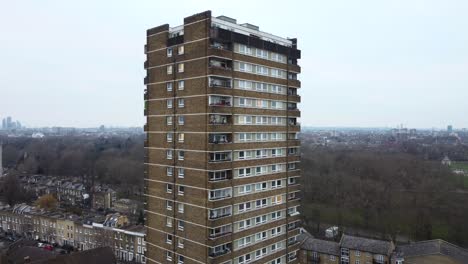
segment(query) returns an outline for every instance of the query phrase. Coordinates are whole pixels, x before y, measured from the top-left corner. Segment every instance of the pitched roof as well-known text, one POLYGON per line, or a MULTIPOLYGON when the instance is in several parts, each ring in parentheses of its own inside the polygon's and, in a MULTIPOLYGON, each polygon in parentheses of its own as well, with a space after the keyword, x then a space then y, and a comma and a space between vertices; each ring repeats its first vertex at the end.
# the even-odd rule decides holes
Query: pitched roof
POLYGON ((399 257, 414 257, 418 256, 439 255, 444 255, 452 258, 463 263, 468 263, 468 250, 439 239, 435 239, 437 240, 432 240, 416 242, 409 244, 405 245, 397 246, 395 254, 399 257))
POLYGON ((391 241, 387 241, 365 238, 352 236, 343 234, 340 243, 341 247, 346 248, 358 250, 365 252, 368 252, 376 254, 386 255, 390 255, 393 250, 393 244, 391 241))
POLYGON ((301 245, 301 249, 331 255, 339 256, 340 254, 340 247, 339 243, 331 241, 317 239, 307 233, 302 233, 299 237, 299 241, 302 241, 301 245))

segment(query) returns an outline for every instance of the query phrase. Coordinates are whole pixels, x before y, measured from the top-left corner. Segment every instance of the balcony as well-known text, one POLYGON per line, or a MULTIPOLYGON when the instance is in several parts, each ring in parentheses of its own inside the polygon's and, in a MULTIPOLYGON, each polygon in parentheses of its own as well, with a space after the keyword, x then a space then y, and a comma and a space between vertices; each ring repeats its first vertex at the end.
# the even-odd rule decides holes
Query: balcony
POLYGON ((219 251, 214 252, 210 252, 209 255, 211 258, 215 258, 229 253, 231 252, 231 250, 227 248, 219 251))
POLYGON ((217 58, 210 58, 209 63, 209 67, 211 68, 215 68, 225 70, 231 70, 232 68, 232 61, 230 60, 221 59, 217 58))
POLYGON ((146 123, 143 127, 143 130, 146 132, 150 131, 149 130, 149 128, 147 124, 146 123))
POLYGON ((223 144, 232 143, 232 135, 230 134, 209 134, 209 143, 214 144, 223 144))
POLYGON ((211 163, 224 162, 231 161, 231 152, 216 152, 214 153, 209 153, 209 162, 211 163))
POLYGON ((144 85, 147 85, 149 83, 149 79, 147 75, 144 79, 144 85))
POLYGON ((295 118, 289 118, 288 122, 289 126, 300 126, 300 123, 296 121, 298 120, 295 118))
POLYGON ((210 201, 215 201, 219 200, 228 199, 232 197, 232 189, 228 188, 224 188, 226 189, 211 190, 209 193, 209 197, 208 197, 210 201))
POLYGON ((227 125, 232 123, 231 120, 231 116, 227 115, 223 115, 211 114, 209 118, 210 118, 210 124, 213 125, 227 125))
POLYGON ((210 211, 209 220, 214 220, 229 216, 233 215, 232 214, 231 212, 219 213, 214 212, 210 211))
POLYGON ((226 50, 231 51, 232 49, 230 44, 228 43, 223 43, 216 41, 211 41, 210 46, 211 49, 226 50))
POLYGON ((223 171, 215 171, 209 172, 209 181, 212 182, 227 180, 233 179, 232 178, 232 171, 230 170, 227 170, 223 171))
POLYGON ((232 106, 232 98, 227 96, 210 96, 209 99, 209 105, 212 106, 232 106))
POLYGON ((298 110, 297 105, 297 103, 288 103, 287 109, 290 110, 298 110))
POLYGON ((144 69, 146 69, 150 66, 149 65, 148 61, 145 61, 144 64, 144 69))
POLYGON ((149 99, 149 95, 146 89, 144 91, 144 100, 148 100, 149 99))
POLYGON ((231 80, 227 78, 213 77, 209 77, 209 87, 217 87, 228 88, 232 88, 232 84, 231 80))

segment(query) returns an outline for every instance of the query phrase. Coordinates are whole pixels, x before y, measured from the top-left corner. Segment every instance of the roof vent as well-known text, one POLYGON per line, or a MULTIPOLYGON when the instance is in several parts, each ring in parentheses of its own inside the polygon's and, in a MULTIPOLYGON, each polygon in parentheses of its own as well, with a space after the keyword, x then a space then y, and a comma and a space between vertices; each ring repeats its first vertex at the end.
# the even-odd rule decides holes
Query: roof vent
POLYGON ((237 20, 226 16, 218 16, 217 18, 221 20, 222 20, 232 23, 237 24, 237 20))
POLYGON ((254 25, 247 23, 243 23, 245 24, 241 24, 241 26, 254 30, 259 31, 259 26, 254 25))

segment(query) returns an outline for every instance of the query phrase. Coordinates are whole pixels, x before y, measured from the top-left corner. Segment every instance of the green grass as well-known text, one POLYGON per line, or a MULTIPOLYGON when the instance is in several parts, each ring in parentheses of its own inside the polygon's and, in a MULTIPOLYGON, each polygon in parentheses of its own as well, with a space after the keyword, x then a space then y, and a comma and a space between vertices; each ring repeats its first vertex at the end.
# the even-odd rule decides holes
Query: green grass
POLYGON ((468 162, 452 162, 450 168, 455 169, 463 170, 468 172, 468 162))

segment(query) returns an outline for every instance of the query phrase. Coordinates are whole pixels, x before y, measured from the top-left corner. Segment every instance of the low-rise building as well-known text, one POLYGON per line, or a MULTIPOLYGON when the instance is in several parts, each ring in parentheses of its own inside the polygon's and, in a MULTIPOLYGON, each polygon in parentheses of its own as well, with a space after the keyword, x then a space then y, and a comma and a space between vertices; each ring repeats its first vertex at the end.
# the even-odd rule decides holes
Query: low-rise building
POLYGON ((138 225, 130 225, 127 216, 119 213, 110 214, 104 217, 96 216, 79 217, 75 215, 63 213, 59 211, 53 212, 47 212, 25 204, 21 204, 11 208, 4 208, 0 210, 0 227, 3 232, 49 243, 56 243, 61 246, 68 245, 73 247, 81 251, 93 249, 99 247, 107 246, 113 249, 116 258, 123 262, 146 263, 146 259, 145 255, 146 249, 146 227, 138 225))
POLYGON ((113 208, 115 211, 130 215, 135 215, 138 213, 139 209, 141 206, 141 202, 129 199, 119 199, 113 203, 113 208))
POLYGON ((405 245, 397 246, 393 254, 391 264, 419 264, 432 263, 455 264, 459 264, 468 263, 468 250, 439 239, 433 240, 416 242, 405 245))
POLYGON ((318 263, 329 264, 338 264, 340 260, 340 247, 339 243, 332 241, 323 240, 314 238, 310 235, 306 233, 300 234, 299 240, 302 241, 301 248, 301 252, 299 256, 300 262, 305 264, 309 263, 314 264, 318 263))

